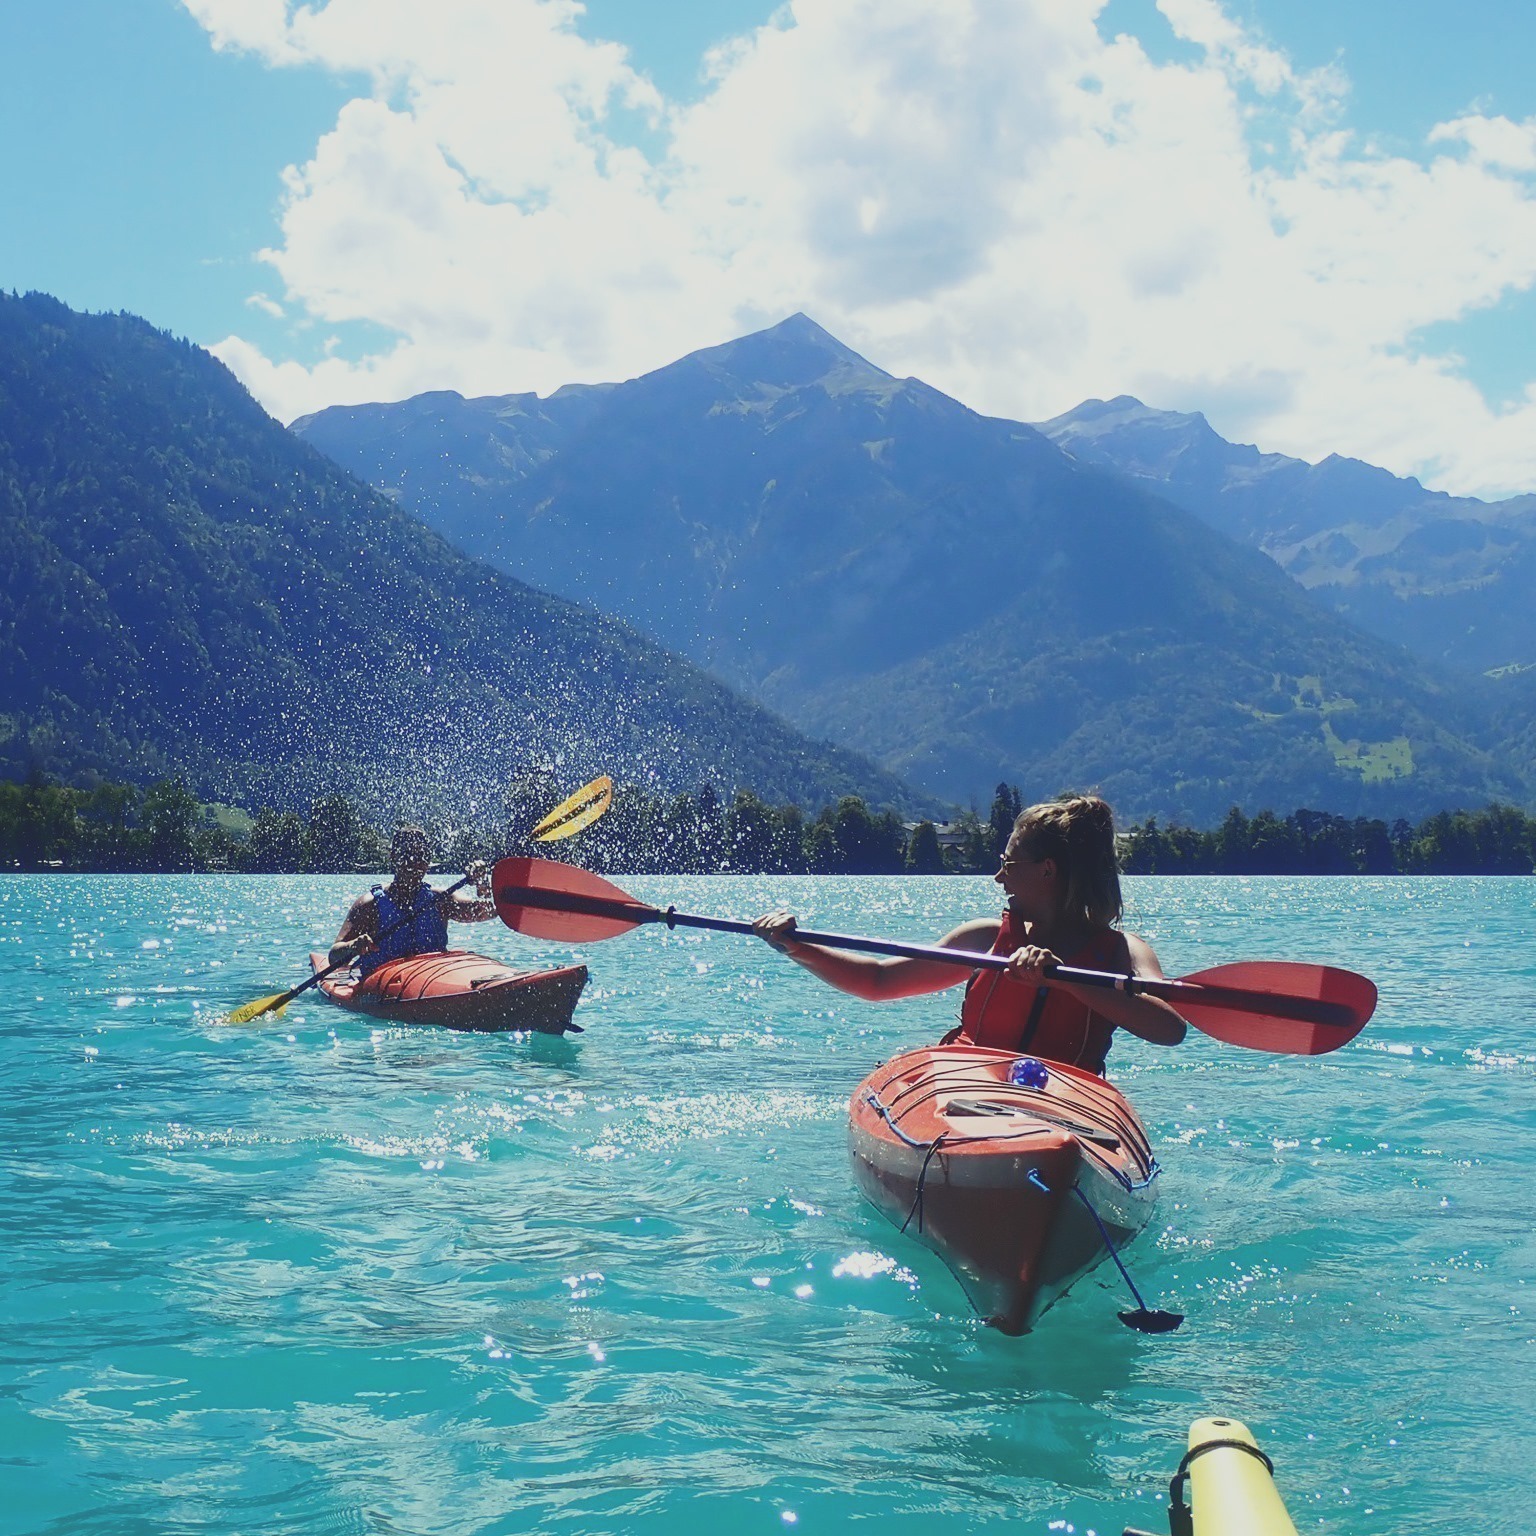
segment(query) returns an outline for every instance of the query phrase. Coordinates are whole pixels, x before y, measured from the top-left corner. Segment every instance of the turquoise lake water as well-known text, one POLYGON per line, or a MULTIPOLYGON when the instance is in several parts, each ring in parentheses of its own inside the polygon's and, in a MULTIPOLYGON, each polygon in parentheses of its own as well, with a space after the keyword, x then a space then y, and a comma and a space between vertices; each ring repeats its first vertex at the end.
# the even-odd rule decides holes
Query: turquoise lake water
MULTIPOLYGON (((1131 879, 1129 919, 1176 976, 1229 960, 1283 958, 1343 964, 1378 981, 1382 1005, 1359 1041, 1309 1060, 1240 1051, 1195 1034, 1177 1051, 1118 1041, 1109 1071, 1142 1111, 1165 1168, 1157 1214, 1126 1256, 1147 1301, 1188 1314, 1179 1333, 1144 1338, 1116 1322, 1127 1301, 1111 1265, 1082 1281, 1022 1340, 983 1328, 939 1260, 883 1221, 854 1191, 844 1152, 847 1096, 873 1063, 951 1023, 959 992, 875 1007, 835 994, 750 939, 647 930, 580 951, 594 973, 574 1038, 489 1037, 380 1026, 306 996, 280 1022, 222 1025, 228 1008, 295 982, 363 884, 354 878, 0 876, 0 975, 5 987, 0 1095, 10 1127, 0 1238, 0 1531, 35 1533, 478 1533, 1095 1532, 1164 1528, 1165 1487, 1195 1416, 1241 1417, 1268 1450, 1298 1529, 1337 1533, 1535 1532, 1530 1417, 1536 1405, 1536 879, 1131 879)), ((625 879, 637 896, 731 917, 786 904, 821 927, 923 940, 998 905, 984 879, 625 879)), ((525 963, 565 962, 573 952, 488 926, 458 930, 487 952, 525 963)))

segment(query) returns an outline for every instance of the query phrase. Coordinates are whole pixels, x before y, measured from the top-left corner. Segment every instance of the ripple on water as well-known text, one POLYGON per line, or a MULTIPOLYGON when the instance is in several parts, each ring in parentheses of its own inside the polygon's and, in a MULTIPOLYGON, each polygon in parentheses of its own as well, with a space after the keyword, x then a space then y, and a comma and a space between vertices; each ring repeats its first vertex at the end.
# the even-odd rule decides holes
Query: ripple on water
MULTIPOLYGON (((431 1530, 435 1535, 553 1530, 841 1529, 859 1518, 888 1531, 1156 1528, 1188 1420, 1211 1411, 1244 1417, 1274 1456, 1299 1526, 1353 1535, 1461 1531, 1469 1508, 1494 1532, 1521 1533, 1528 1471, 1507 1413, 1536 1387, 1528 1292, 1536 1251, 1521 1199, 1536 1151, 1528 930, 1536 881, 1128 881, 1134 919, 1175 974, 1266 954, 1350 964, 1381 984, 1380 1014, 1356 1044, 1324 1060, 1262 1056, 1199 1039, 1177 1053, 1117 1044, 1113 1068, 1147 1118, 1165 1168, 1157 1217, 1125 1257, 1148 1301, 1189 1315, 1179 1333, 1149 1340, 1119 1327, 1123 1284, 1102 1270, 1075 1288, 1024 1341, 982 1328, 942 1264, 866 1208, 850 1184, 844 1143, 847 1094, 873 1062, 944 1027, 952 996, 871 1009, 827 991, 756 944, 723 935, 639 933, 583 954, 594 973, 579 1039, 473 1037, 375 1026, 306 997, 279 1020, 228 1027, 228 1009, 299 980, 308 948, 327 942, 356 882, 344 877, 9 877, 0 883, 0 964, 11 980, 0 1064, 10 1123, 0 1425, 18 1484, 5 1517, 18 1532, 431 1530)), ((639 896, 736 916, 786 904, 829 928, 925 939, 994 903, 986 880, 758 880, 628 881, 639 896)), ((486 949, 531 964, 565 954, 486 928, 486 949)))

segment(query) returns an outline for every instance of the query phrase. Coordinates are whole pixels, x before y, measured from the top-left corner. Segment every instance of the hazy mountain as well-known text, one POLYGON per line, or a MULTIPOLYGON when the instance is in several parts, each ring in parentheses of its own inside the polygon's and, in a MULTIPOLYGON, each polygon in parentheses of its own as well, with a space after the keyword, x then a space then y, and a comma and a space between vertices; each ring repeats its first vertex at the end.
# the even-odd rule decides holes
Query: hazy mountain
POLYGON ((1422 656, 1474 671, 1536 664, 1536 495, 1492 503, 1426 491, 1419 481, 1333 454, 1316 465, 1225 441, 1201 415, 1152 410, 1127 395, 1106 402, 1094 400, 1039 426, 1041 431, 1080 460, 1119 471, 1207 520, 1211 525, 1265 551, 1301 584, 1366 630, 1407 646, 1422 656))
POLYGON ((1217 817, 1232 802, 1399 814, 1528 793, 1526 769, 1488 754, 1494 730, 1480 698, 1323 610, 1271 562, 1162 498, 1067 454, 1030 426, 981 416, 917 380, 892 378, 802 316, 619 385, 473 400, 440 393, 393 405, 335 408, 297 422, 294 429, 469 550, 525 578, 618 614, 817 732, 856 746, 941 794, 984 799, 1001 778, 1047 794, 1069 784, 1099 783, 1127 813, 1217 817))
POLYGON ((0 298, 0 768, 143 778, 182 769, 207 792, 285 803, 340 786, 372 805, 491 802, 522 767, 551 762, 573 784, 600 770, 662 788, 750 785, 766 796, 816 804, 857 789, 879 804, 911 799, 901 784, 851 753, 818 745, 625 626, 476 563, 270 419, 217 360, 129 315, 79 315, 43 295, 0 298))

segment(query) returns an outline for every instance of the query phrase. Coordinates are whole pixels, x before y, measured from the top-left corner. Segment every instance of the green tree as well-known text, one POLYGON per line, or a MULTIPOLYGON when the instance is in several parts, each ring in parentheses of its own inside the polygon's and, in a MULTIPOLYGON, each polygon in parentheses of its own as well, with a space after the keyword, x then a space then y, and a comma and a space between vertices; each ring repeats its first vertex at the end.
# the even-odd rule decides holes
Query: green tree
POLYGON ((1371 875, 1393 874, 1397 868, 1395 843, 1385 822, 1378 819, 1356 818, 1351 827, 1351 840, 1355 856, 1355 867, 1358 872, 1371 875))
POLYGON ((358 868, 362 862, 363 823, 354 806, 343 795, 333 794, 312 803, 305 839, 306 868, 318 872, 345 872, 358 868))
POLYGON ((788 804, 779 807, 773 812, 774 830, 774 858, 771 872, 785 874, 804 874, 809 868, 805 819, 802 810, 796 805, 788 804))
POLYGON ((843 874, 843 852, 837 838, 830 811, 824 811, 806 832, 805 845, 808 872, 818 874, 843 874))
POLYGON ((692 796, 684 792, 674 797, 661 819, 659 845, 654 852, 657 868, 662 872, 691 874, 704 872, 701 856, 697 806, 692 796))
POLYGON ((303 820, 293 811, 278 812, 270 807, 262 807, 254 820, 242 862, 244 868, 253 872, 270 873, 300 871, 304 866, 306 853, 305 844, 306 829, 303 820))
POLYGON ((1432 815, 1419 826, 1413 841, 1411 859, 1415 872, 1446 874, 1479 874, 1479 854, 1473 821, 1465 811, 1444 811, 1432 815))
POLYGON ((725 835, 726 864, 731 871, 749 873, 773 872, 776 861, 775 832, 773 813, 751 790, 739 790, 726 814, 725 835))
POLYGON ((1216 871, 1224 873, 1240 873, 1248 870, 1251 856, 1251 840, 1248 820, 1239 807, 1233 806, 1229 810, 1221 826, 1214 835, 1213 849, 1216 871))
POLYGON ((938 841, 934 822, 924 820, 915 826, 908 844, 905 867, 908 873, 922 875, 941 874, 945 872, 943 854, 938 841))
POLYGON ((91 791, 80 808, 83 833, 83 858, 92 868, 110 870, 130 868, 142 861, 142 851, 138 846, 131 823, 139 801, 139 792, 133 785, 102 783, 91 791))
POLYGON ((1021 795, 1017 786, 998 783, 988 821, 991 853, 1000 859, 1005 851, 1015 821, 1023 808, 1021 795))
POLYGON ((844 796, 831 816, 832 832, 839 851, 841 867, 847 874, 898 873, 902 867, 904 852, 904 834, 898 819, 892 814, 873 817, 861 797, 844 796))
POLYGON ((697 855, 698 867, 703 873, 718 873, 725 866, 726 834, 726 813, 713 786, 705 783, 701 788, 695 800, 697 855))
POLYGON ((1528 874, 1532 873, 1533 855, 1532 822, 1518 810, 1509 806, 1496 803, 1489 805, 1475 820, 1475 834, 1481 872, 1491 874, 1528 874))
POLYGON ((141 817, 146 837, 149 866, 157 870, 186 870, 195 867, 194 839, 201 817, 201 806, 184 780, 178 777, 163 780, 151 786, 144 796, 141 817))
POLYGON ((40 771, 34 769, 24 784, 7 783, 0 799, 0 864, 32 870, 75 863, 82 837, 73 794, 48 781, 40 771))
POLYGON ((1296 873, 1301 867, 1300 840, 1295 827, 1287 821, 1280 820, 1271 810, 1264 809, 1248 825, 1248 850, 1246 862, 1235 871, 1268 874, 1296 873))

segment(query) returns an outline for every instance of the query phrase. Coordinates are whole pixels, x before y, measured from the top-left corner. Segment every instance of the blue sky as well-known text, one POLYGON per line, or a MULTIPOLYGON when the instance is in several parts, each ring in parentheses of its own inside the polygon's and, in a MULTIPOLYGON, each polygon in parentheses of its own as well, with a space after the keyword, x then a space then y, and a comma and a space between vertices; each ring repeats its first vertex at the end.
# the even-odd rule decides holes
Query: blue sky
POLYGON ((531 0, 442 0, 439 25, 418 31, 406 0, 315 0, 324 27, 308 29, 282 0, 58 0, 0 10, 0 286, 45 289, 79 308, 131 310, 216 349, 276 414, 437 386, 496 393, 632 373, 802 308, 892 372, 918 374, 984 410, 1035 420, 1091 394, 1137 393, 1156 406, 1203 410, 1226 435, 1315 459, 1337 448, 1453 489, 1496 493, 1536 486, 1536 310, 1528 228, 1536 138, 1536 7, 1489 1, 1471 28, 1430 0, 1106 0, 800 0, 781 10, 757 0, 590 0, 578 20, 531 0), (752 45, 706 77, 705 50, 756 33, 752 45))
MULTIPOLYGON (((0 9, 0 141, 9 147, 0 167, 0 284, 8 290, 42 289, 84 310, 130 309, 195 340, 213 341, 250 321, 245 298, 270 281, 254 258, 278 237, 277 213, 284 167, 304 160, 345 103, 367 85, 362 75, 335 75, 319 67, 277 71, 248 56, 214 51, 204 30, 176 0, 11 0, 0 9)), ((679 96, 698 95, 707 49, 768 19, 775 6, 756 0, 587 0, 585 31, 623 42, 662 89, 679 96)))

